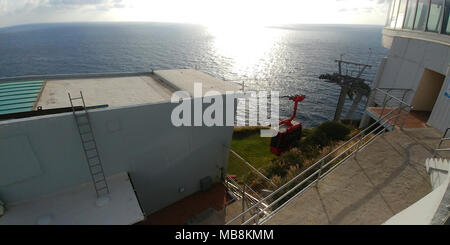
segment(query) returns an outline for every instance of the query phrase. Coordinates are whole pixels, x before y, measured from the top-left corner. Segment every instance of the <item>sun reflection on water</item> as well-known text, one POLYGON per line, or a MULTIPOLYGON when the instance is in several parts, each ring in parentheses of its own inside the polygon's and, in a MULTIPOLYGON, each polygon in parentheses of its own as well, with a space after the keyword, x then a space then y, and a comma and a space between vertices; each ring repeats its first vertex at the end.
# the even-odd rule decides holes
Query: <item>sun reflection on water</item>
POLYGON ((284 35, 284 31, 276 29, 254 26, 208 26, 208 31, 214 38, 214 50, 217 55, 229 60, 231 67, 231 72, 242 78, 261 78, 261 74, 264 74, 270 67, 272 62, 276 62, 275 57, 279 55, 280 43, 284 35))

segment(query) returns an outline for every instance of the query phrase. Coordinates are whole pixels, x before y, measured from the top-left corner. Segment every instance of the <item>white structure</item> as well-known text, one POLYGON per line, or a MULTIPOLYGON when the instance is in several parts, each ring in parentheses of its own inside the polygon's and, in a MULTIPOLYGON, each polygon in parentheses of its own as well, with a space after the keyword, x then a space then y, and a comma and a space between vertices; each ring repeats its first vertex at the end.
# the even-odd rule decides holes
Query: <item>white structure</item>
MULTIPOLYGON (((43 110, 69 108, 67 112, 0 120, 0 199, 5 205, 5 213, 0 219, 0 224, 130 224, 142 221, 144 217, 202 190, 203 180, 209 180, 210 185, 221 183, 227 166, 228 154, 227 148, 231 142, 233 127, 175 127, 171 122, 171 112, 178 105, 170 102, 172 93, 180 89, 191 92, 195 82, 206 84, 202 91, 214 90, 222 93, 239 90, 238 86, 227 83, 195 70, 168 70, 142 74, 126 74, 79 76, 62 76, 31 79, 45 81, 34 107, 41 106, 43 110), (110 193, 107 199, 97 199, 75 119, 71 109, 68 92, 77 97, 82 90, 87 107, 109 105, 88 111, 110 193)), ((30 78, 0 80, 0 84, 13 80, 21 80, 30 78)), ((5 98, 11 94, 0 94, 5 98)), ((198 101, 204 98, 191 98, 198 101)))
POLYGON ((450 0, 393 0, 389 11, 386 26, 383 31, 383 46, 389 49, 388 55, 381 63, 374 88, 409 90, 404 98, 406 103, 411 104, 414 111, 423 112, 427 124, 443 132, 450 124, 450 72, 449 68, 450 56, 450 27, 449 23, 450 5, 450 0))

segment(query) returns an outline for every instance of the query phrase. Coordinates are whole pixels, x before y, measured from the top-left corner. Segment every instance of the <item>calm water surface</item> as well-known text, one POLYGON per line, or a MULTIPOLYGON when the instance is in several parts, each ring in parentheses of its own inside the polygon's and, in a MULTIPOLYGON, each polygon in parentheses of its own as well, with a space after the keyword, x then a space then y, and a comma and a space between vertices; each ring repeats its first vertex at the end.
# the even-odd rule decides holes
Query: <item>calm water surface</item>
MULTIPOLYGON (((344 59, 374 65, 366 74, 366 78, 373 81, 380 60, 388 51, 381 46, 381 27, 371 26, 301 25, 278 28, 221 28, 182 24, 150 23, 97 23, 93 24, 81 23, 72 24, 43 24, 12 27, 0 29, 0 77, 30 75, 121 72, 137 72, 157 69, 195 68, 225 80, 240 82, 244 79, 248 90, 279 90, 283 96, 299 93, 307 95, 307 100, 301 104, 297 118, 307 126, 314 126, 322 122, 333 118, 340 87, 318 80, 319 74, 337 72, 337 66, 334 60, 344 53, 344 59)), ((292 110, 291 101, 281 101, 281 116, 289 116, 292 110)), ((355 118, 362 114, 362 104, 355 118)), ((352 102, 348 100, 346 104, 346 110, 352 102)))

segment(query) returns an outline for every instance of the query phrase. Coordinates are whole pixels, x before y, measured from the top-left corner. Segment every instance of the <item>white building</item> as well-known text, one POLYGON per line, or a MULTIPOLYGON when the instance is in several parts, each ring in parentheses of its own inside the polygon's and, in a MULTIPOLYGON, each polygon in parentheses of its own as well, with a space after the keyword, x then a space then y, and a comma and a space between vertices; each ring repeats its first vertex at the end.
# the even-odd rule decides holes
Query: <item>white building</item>
MULTIPOLYGON (((389 49, 388 56, 381 62, 375 83, 375 87, 394 93, 412 106, 412 114, 423 121, 429 126, 436 128, 442 132, 450 126, 450 72, 449 68, 450 58, 450 0, 393 0, 389 9, 386 25, 383 31, 382 45, 389 49)), ((378 97, 375 101, 380 107, 383 102, 383 98, 378 97)), ((369 110, 368 114, 376 119, 376 115, 369 110)))
POLYGON ((135 224, 175 203, 188 199, 182 209, 178 208, 159 219, 160 215, 150 219, 151 223, 183 224, 201 212, 213 208, 220 214, 225 195, 222 185, 228 159, 228 151, 233 131, 233 127, 175 127, 171 122, 171 114, 177 104, 171 102, 172 93, 180 90, 189 92, 193 101, 203 100, 202 96, 193 98, 194 83, 203 83, 203 92, 214 90, 222 94, 228 91, 235 91, 240 88, 195 70, 163 70, 140 74, 120 74, 13 78, 0 80, 0 201, 1 207, 0 224, 135 224), (82 109, 74 115, 68 93, 74 98, 74 107, 81 105, 80 90, 88 109, 88 122, 82 109), (211 201, 207 195, 220 196, 211 201), (193 205, 191 199, 202 199, 193 205))

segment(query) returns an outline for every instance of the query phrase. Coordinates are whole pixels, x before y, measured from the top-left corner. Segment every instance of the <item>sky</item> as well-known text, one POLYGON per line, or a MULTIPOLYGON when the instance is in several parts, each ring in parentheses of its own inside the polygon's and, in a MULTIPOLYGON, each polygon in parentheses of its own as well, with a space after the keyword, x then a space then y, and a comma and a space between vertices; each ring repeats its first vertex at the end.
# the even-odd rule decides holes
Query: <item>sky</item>
POLYGON ((90 22, 125 21, 132 22, 137 21, 190 23, 206 25, 219 25, 231 26, 235 25, 256 26, 261 26, 291 24, 363 24, 380 25, 384 24, 389 0, 0 0, 0 27, 37 23, 62 22, 90 22))

